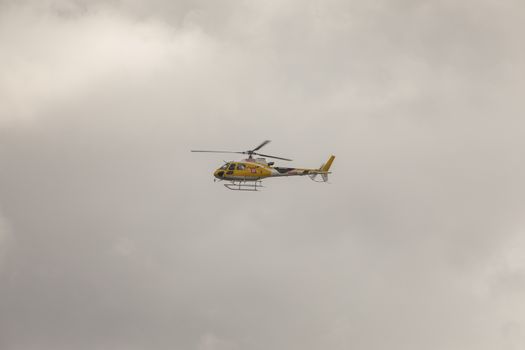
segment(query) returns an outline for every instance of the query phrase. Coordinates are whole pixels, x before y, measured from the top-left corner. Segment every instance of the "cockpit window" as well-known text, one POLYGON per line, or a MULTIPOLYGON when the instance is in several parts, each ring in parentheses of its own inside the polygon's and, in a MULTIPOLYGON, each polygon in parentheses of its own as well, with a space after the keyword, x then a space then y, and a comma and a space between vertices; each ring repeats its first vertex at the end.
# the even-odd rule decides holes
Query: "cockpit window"
POLYGON ((237 166, 237 170, 245 170, 245 165, 243 164, 238 164, 237 166))
POLYGON ((220 167, 220 169, 225 170, 228 166, 230 164, 224 164, 224 165, 220 167))
POLYGON ((231 163, 229 166, 229 170, 234 170, 235 168, 235 163, 231 163))

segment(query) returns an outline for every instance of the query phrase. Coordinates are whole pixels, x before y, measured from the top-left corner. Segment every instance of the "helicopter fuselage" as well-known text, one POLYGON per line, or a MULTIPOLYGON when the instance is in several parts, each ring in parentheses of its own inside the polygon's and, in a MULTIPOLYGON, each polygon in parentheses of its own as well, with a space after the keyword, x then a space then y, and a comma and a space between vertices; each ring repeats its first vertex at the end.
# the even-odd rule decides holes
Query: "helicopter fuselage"
POLYGON ((214 172, 214 176, 219 180, 236 181, 258 181, 270 177, 298 176, 311 175, 326 172, 319 169, 298 168, 284 167, 275 167, 270 164, 274 163, 267 164, 263 159, 247 159, 242 161, 234 161, 228 162, 219 168, 214 172))

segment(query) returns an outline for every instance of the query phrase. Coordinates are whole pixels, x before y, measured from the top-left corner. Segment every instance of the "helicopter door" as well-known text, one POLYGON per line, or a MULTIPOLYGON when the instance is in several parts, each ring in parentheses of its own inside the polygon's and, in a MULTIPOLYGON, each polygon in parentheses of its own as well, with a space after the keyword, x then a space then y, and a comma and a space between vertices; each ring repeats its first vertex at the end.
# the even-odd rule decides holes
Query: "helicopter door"
POLYGON ((233 175, 233 171, 235 170, 235 163, 231 163, 228 168, 228 172, 227 170, 226 175, 233 175))

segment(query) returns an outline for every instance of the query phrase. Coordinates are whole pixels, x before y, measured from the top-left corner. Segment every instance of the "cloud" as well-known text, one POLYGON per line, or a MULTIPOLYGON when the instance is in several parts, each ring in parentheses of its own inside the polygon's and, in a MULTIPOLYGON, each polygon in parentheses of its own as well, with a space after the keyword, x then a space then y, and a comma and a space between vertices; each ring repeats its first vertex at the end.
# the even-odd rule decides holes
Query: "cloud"
POLYGON ((5 269, 5 264, 6 256, 11 244, 12 244, 13 238, 11 230, 5 218, 0 214, 0 272, 5 269))
POLYGON ((32 118, 46 113, 47 108, 73 99, 77 96, 99 88, 105 83, 122 80, 131 74, 137 79, 162 70, 170 63, 177 62, 184 64, 199 47, 203 37, 196 31, 186 30, 177 31, 159 21, 137 21, 107 10, 101 9, 72 18, 61 16, 54 12, 37 11, 29 7, 15 7, 3 11, 0 32, 3 38, 2 73, 1 89, 2 93, 2 102, 1 121, 6 122, 23 118, 32 118))
POLYGON ((518 2, 502 6, 484 2, 417 2, 407 1, 363 3, 335 1, 226 2, 147 1, 3 1, 0 17, 0 91, 1 149, 0 196, 4 215, 16 233, 16 245, 6 245, 9 262, 2 270, 5 280, 0 291, 0 347, 8 349, 291 349, 493 349, 517 349, 523 346, 522 269, 520 258, 524 186, 523 133, 521 22, 518 2), (337 154, 330 185, 322 186, 305 179, 269 179, 263 193, 231 193, 212 181, 211 172, 223 162, 221 157, 191 154, 189 148, 246 149, 272 138, 266 152, 291 157, 298 166, 319 166, 332 153, 337 154))

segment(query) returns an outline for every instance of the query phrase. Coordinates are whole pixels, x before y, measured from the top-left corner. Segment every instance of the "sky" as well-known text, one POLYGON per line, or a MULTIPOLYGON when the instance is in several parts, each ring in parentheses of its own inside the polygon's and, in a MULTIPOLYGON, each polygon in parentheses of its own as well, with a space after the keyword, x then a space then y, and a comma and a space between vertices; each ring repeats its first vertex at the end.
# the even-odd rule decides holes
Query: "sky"
POLYGON ((408 1, 282 0, 278 1, 0 0, 0 350, 268 350, 386 350, 516 350, 525 348, 525 185, 524 92, 525 86, 524 3, 516 0, 408 1), (269 179, 260 193, 233 192, 214 182, 212 174, 230 155, 189 153, 190 149, 248 150, 269 138, 263 153, 292 158, 291 166, 317 167, 335 153, 329 184, 314 183, 307 178, 269 179))

